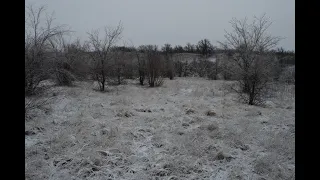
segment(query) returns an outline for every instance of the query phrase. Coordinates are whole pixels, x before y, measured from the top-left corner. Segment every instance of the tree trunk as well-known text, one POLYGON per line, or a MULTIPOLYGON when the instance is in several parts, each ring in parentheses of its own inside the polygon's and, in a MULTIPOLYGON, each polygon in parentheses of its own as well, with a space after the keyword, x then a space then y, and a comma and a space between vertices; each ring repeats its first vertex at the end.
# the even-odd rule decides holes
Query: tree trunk
POLYGON ((218 61, 216 57, 215 68, 215 73, 214 80, 217 80, 218 74, 218 61))
POLYGON ((249 105, 254 105, 255 90, 255 85, 253 83, 252 90, 251 92, 250 90, 249 99, 249 105))
POLYGON ((154 87, 155 78, 155 74, 153 69, 152 72, 150 75, 151 76, 150 79, 150 87, 154 87))
POLYGON ((248 78, 246 74, 244 78, 243 77, 243 81, 244 85, 242 91, 244 92, 242 93, 246 93, 249 94, 250 92, 249 78, 248 78))
POLYGON ((144 77, 140 76, 140 85, 144 85, 144 77))
POLYGON ((171 70, 170 74, 170 78, 169 76, 170 80, 173 80, 173 72, 171 70))
POLYGON ((139 75, 140 85, 143 85, 144 83, 145 76, 143 71, 141 70, 139 70, 139 75))
POLYGON ((101 83, 102 85, 100 89, 102 90, 100 91, 105 91, 105 81, 104 70, 101 71, 102 78, 101 83))
POLYGON ((153 68, 152 73, 152 87, 154 87, 155 77, 155 72, 153 68))
POLYGON ((121 82, 120 69, 118 66, 117 70, 118 74, 117 72, 118 77, 117 75, 118 79, 118 83, 120 86, 121 82))

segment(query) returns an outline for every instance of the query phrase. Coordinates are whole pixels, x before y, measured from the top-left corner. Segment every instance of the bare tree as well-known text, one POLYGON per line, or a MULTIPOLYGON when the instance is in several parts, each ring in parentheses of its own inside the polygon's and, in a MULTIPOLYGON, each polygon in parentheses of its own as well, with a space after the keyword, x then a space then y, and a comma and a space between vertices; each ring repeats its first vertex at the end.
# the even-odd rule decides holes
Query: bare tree
POLYGON ((166 61, 167 76, 171 79, 169 80, 173 80, 174 76, 174 72, 173 57, 172 59, 173 53, 173 49, 170 44, 166 43, 168 44, 164 44, 163 48, 162 46, 162 51, 164 54, 166 61))
POLYGON ((146 48, 144 45, 142 45, 137 48, 136 49, 134 45, 131 40, 131 42, 134 55, 137 59, 137 68, 138 72, 139 80, 140 85, 144 86, 144 82, 146 74, 146 62, 145 58, 146 48))
POLYGON ((199 41, 197 46, 198 50, 202 56, 203 55, 206 58, 211 54, 213 53, 213 47, 209 40, 208 39, 204 39, 199 41))
POLYGON ((270 50, 276 46, 281 39, 280 37, 275 37, 267 34, 267 30, 272 23, 264 15, 260 17, 255 17, 251 24, 248 23, 246 18, 242 20, 234 19, 230 22, 233 28, 233 32, 226 32, 225 36, 226 40, 225 43, 219 42, 225 50, 230 51, 229 55, 236 66, 237 69, 232 73, 238 77, 238 81, 240 85, 240 89, 237 91, 242 98, 250 105, 262 103, 263 95, 272 74, 273 60, 273 54, 270 50))
POLYGON ((90 54, 93 60, 93 64, 92 73, 94 79, 99 82, 100 91, 104 91, 105 89, 106 77, 108 68, 108 64, 106 63, 110 63, 110 59, 112 59, 114 54, 110 52, 113 50, 112 49, 120 39, 123 28, 121 22, 120 22, 116 28, 106 26, 104 29, 104 34, 103 38, 98 37, 100 36, 99 30, 94 30, 90 33, 88 33, 89 37, 90 48, 94 51, 89 53, 90 54))
POLYGON ((138 66, 139 76, 140 85, 144 85, 144 82, 146 74, 146 62, 144 58, 142 53, 144 53, 144 48, 143 46, 139 46, 139 48, 135 51, 138 62, 138 66))
POLYGON ((176 45, 173 50, 174 50, 175 53, 183 53, 184 51, 183 47, 180 45, 176 45))
POLYGON ((185 47, 184 48, 185 51, 189 53, 194 53, 195 49, 195 46, 190 43, 187 43, 185 47))
POLYGON ((32 5, 28 5, 26 8, 25 33, 25 94, 30 95, 34 94, 38 88, 40 82, 48 77, 47 71, 44 67, 44 61, 48 59, 48 56, 51 49, 51 45, 50 40, 56 36, 64 34, 70 32, 65 25, 53 25, 53 14, 45 16, 45 19, 43 16, 46 10, 44 6, 37 8, 32 5))
POLYGON ((161 86, 163 83, 163 76, 162 72, 163 68, 163 62, 160 54, 156 45, 147 45, 146 47, 147 65, 148 79, 149 85, 150 87, 161 86))

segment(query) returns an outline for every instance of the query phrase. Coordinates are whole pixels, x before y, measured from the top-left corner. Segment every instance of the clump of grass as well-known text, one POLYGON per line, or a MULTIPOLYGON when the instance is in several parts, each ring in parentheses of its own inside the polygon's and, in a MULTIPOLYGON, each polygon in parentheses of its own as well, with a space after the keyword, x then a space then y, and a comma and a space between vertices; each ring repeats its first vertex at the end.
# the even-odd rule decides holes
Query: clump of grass
POLYGON ((212 110, 208 110, 207 112, 206 110, 206 115, 209 116, 215 116, 217 114, 212 110))
POLYGON ((194 114, 196 111, 195 110, 190 108, 191 109, 187 109, 186 112, 186 114, 190 115, 188 114, 194 114))
POLYGON ((216 155, 214 159, 215 160, 222 160, 227 159, 225 160, 230 161, 233 157, 231 155, 227 154, 222 151, 219 151, 216 155))
POLYGON ((207 130, 212 131, 217 130, 219 128, 217 123, 212 123, 207 126, 207 130))

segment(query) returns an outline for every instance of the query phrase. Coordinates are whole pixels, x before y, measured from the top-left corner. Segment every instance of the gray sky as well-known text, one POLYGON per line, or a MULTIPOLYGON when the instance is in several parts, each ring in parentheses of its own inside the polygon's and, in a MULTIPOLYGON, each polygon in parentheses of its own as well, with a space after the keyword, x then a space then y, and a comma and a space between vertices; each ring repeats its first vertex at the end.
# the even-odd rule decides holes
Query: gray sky
POLYGON ((75 36, 79 37, 84 41, 87 37, 87 32, 93 29, 101 28, 106 25, 111 26, 116 26, 121 19, 124 28, 123 35, 123 40, 132 40, 136 46, 144 44, 156 44, 161 46, 166 43, 183 46, 188 42, 193 44, 197 43, 200 39, 207 38, 211 41, 213 45, 217 45, 216 41, 224 41, 224 29, 230 32, 231 28, 229 21, 234 17, 240 19, 247 17, 251 20, 254 15, 259 16, 265 13, 273 22, 268 32, 274 35, 286 38, 280 42, 278 46, 288 50, 295 50, 295 0, 25 0, 26 4, 33 3, 36 5, 46 5, 48 12, 55 12, 56 22, 69 25, 76 32, 75 36))

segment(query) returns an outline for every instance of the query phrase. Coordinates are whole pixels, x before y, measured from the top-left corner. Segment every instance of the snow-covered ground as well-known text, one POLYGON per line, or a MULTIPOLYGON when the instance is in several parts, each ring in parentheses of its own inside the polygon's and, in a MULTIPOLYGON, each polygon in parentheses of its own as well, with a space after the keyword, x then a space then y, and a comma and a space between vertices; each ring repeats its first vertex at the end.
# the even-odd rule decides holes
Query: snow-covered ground
POLYGON ((216 57, 212 57, 208 58, 208 60, 212 62, 216 62, 216 57))
POLYGON ((184 179, 295 179, 295 151, 294 146, 295 122, 294 85, 277 86, 276 96, 269 99, 264 107, 251 106, 238 102, 235 94, 227 90, 228 81, 213 81, 197 78, 178 78, 174 80, 166 80, 162 87, 154 88, 142 87, 133 81, 129 81, 127 85, 113 86, 108 87, 108 92, 103 93, 93 90, 93 83, 85 82, 77 82, 75 87, 52 87, 46 97, 54 96, 44 108, 30 111, 30 117, 26 119, 25 154, 25 167, 26 179, 134 179, 138 180, 149 179, 163 179, 167 180, 184 179))

